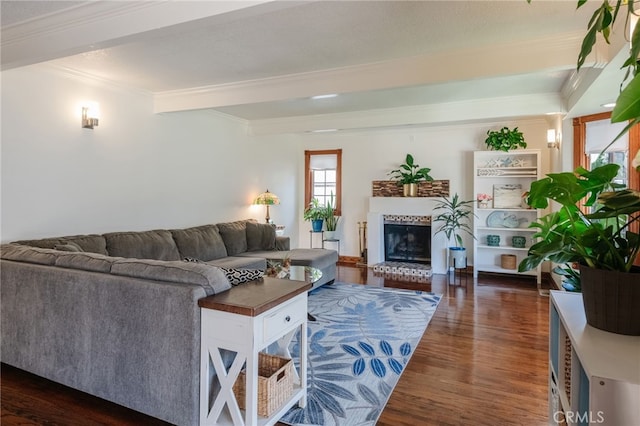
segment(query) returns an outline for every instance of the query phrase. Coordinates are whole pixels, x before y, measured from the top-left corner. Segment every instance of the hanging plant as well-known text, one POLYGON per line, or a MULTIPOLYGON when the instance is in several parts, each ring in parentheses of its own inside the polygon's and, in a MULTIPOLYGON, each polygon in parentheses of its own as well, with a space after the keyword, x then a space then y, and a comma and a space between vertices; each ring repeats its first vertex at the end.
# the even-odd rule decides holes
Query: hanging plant
POLYGON ((508 127, 504 127, 498 131, 487 131, 487 137, 485 141, 486 144, 489 149, 498 150, 507 152, 513 149, 522 148, 526 148, 527 146, 522 133, 515 127, 512 131, 508 127))

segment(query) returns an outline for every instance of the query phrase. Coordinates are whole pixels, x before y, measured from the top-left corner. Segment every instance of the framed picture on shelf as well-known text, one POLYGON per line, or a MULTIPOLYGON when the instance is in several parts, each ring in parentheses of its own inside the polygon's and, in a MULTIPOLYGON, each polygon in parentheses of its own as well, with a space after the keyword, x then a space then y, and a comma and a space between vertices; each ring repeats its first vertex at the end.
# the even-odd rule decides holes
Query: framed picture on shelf
POLYGON ((522 184, 494 184, 493 189, 494 193, 493 197, 494 201, 494 208, 520 208, 522 201, 522 184))

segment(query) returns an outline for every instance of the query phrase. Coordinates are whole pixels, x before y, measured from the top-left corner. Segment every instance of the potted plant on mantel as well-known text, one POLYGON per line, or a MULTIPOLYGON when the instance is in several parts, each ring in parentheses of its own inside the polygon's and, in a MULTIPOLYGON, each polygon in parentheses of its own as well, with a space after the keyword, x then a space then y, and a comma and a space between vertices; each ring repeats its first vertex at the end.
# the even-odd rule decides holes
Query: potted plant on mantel
POLYGON ((332 191, 330 199, 325 208, 325 218, 324 216, 326 230, 325 235, 326 239, 335 239, 335 234, 340 217, 340 216, 335 215, 335 208, 333 203, 334 201, 334 195, 332 191))
POLYGON ((443 232, 449 242, 453 238, 456 244, 455 246, 449 247, 449 264, 458 267, 463 264, 466 268, 466 249, 463 244, 463 240, 460 231, 465 232, 470 235, 475 239, 472 229, 469 223, 469 218, 473 215, 472 206, 476 200, 461 201, 457 193, 450 200, 444 197, 439 200, 433 210, 434 212, 442 210, 433 220, 435 222, 442 222, 442 225, 434 235, 443 232))
POLYGON ((323 223, 326 215, 326 210, 324 206, 321 206, 318 199, 314 197, 311 200, 307 208, 304 212, 303 217, 305 221, 311 221, 312 227, 312 232, 321 232, 323 227, 323 223))
POLYGON ((518 130, 518 126, 511 130, 506 126, 497 131, 493 131, 491 130, 487 131, 487 136, 485 143, 489 149, 498 150, 507 152, 514 149, 521 148, 526 148, 527 146, 522 133, 518 130))
MULTIPOLYGON (((640 267, 633 265, 640 251, 640 234, 631 231, 630 224, 640 222, 640 192, 624 188, 614 182, 620 166, 616 164, 606 164, 589 171, 581 167, 572 172, 555 173, 532 183, 526 202, 533 208, 547 208, 551 199, 560 204, 559 210, 543 216, 529 226, 539 229, 533 236, 539 240, 530 247, 527 257, 518 265, 521 273, 535 268, 543 261, 548 260, 566 266, 565 272, 571 271, 573 280, 578 279, 582 292, 587 323, 597 328, 621 334, 640 335, 640 267), (592 213, 582 213, 579 203, 587 196, 584 205, 592 208, 592 213), (579 276, 571 266, 575 264, 579 264, 579 276)), ((633 163, 639 170, 640 165, 633 163)))
POLYGON ((405 163, 400 165, 398 169, 395 169, 388 173, 393 179, 397 180, 398 185, 403 185, 403 195, 406 197, 416 197, 418 194, 418 183, 425 181, 433 181, 433 178, 429 174, 431 168, 422 168, 417 164, 414 163, 414 157, 410 154, 406 154, 405 163))

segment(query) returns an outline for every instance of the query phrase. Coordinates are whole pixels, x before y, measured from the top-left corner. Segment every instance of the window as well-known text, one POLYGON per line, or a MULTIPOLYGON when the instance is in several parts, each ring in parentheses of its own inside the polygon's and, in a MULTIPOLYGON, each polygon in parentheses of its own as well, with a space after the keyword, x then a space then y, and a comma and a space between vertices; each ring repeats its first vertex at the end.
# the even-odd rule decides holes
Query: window
POLYGON ((318 199, 321 205, 325 205, 331 198, 332 193, 334 196, 334 204, 336 215, 341 215, 341 158, 342 150, 305 151, 305 209, 313 197, 318 199))
MULTIPOLYGON (((602 113, 579 117, 573 119, 574 133, 574 167, 582 166, 589 170, 600 164, 595 164, 601 151, 615 138, 627 123, 610 123, 610 113, 602 113)), ((608 149, 604 158, 599 161, 603 163, 619 163, 621 167, 617 182, 635 189, 640 188, 640 173, 628 173, 631 168, 631 161, 640 147, 640 126, 636 125, 629 132, 608 149)))
MULTIPOLYGON (((636 190, 640 188, 640 173, 634 172, 628 173, 629 170, 633 170, 631 164, 636 152, 640 149, 640 125, 633 126, 628 133, 607 150, 604 159, 598 160, 598 156, 602 149, 609 144, 627 123, 610 123, 611 112, 573 118, 574 138, 574 167, 582 166, 589 170, 603 163, 619 163, 621 167, 616 181, 636 190)), ((637 223, 632 225, 630 229, 634 232, 639 232, 640 227, 637 223)), ((635 263, 640 263, 640 254, 635 263)))

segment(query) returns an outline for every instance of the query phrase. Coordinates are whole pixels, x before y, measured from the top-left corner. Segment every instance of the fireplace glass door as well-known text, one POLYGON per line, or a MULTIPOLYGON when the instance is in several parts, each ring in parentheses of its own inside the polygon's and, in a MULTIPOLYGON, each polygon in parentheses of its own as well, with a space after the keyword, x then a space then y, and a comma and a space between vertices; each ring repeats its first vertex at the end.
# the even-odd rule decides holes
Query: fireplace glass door
POLYGON ((431 225, 385 224, 384 224, 384 238, 385 260, 390 261, 431 264, 431 225))

